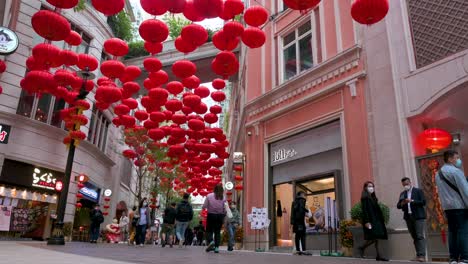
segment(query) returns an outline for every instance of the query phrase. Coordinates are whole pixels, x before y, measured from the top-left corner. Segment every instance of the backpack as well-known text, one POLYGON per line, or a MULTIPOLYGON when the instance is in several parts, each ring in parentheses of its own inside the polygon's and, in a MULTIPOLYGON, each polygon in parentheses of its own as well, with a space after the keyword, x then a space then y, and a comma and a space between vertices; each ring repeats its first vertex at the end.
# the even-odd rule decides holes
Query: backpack
POLYGON ((96 211, 94 214, 93 220, 99 224, 100 224, 104 222, 104 218, 103 214, 99 211, 96 211))
POLYGON ((177 209, 177 219, 181 220, 182 221, 188 221, 192 219, 193 214, 191 205, 188 203, 180 203, 177 209))

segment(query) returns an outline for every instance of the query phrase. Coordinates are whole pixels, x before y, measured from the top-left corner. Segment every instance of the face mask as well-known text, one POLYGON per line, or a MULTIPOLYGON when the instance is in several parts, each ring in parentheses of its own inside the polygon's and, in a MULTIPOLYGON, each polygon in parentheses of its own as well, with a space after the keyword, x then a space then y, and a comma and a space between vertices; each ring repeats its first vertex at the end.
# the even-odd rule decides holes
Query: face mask
POLYGON ((461 159, 457 159, 456 164, 455 162, 455 166, 458 168, 461 168, 462 167, 462 163, 461 159))
POLYGON ((370 194, 374 193, 374 187, 368 187, 367 189, 369 193, 372 193, 370 194))
POLYGON ((143 205, 145 207, 148 205, 147 202, 144 202, 143 205))
POLYGON ((231 206, 231 209, 234 210, 236 209, 236 206, 231 206))
POLYGON ((407 192, 408 191, 411 189, 411 186, 409 185, 405 185, 404 188, 407 192))

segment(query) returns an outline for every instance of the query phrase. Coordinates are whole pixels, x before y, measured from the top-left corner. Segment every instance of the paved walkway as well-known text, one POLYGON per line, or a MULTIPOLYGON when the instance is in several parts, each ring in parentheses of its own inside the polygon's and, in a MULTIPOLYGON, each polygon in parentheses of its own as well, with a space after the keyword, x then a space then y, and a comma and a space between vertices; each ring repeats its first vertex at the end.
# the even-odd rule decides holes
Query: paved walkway
MULTIPOLYGON (((241 263, 252 264, 257 264, 292 263, 299 264, 303 263, 326 264, 369 264, 378 263, 372 260, 366 260, 347 258, 336 258, 309 256, 293 256, 289 254, 271 253, 257 253, 245 251, 236 251, 232 252, 222 251, 218 254, 210 253, 205 253, 203 247, 173 248, 162 248, 158 246, 146 246, 142 248, 131 247, 123 244, 94 244, 73 242, 63 246, 48 246, 42 242, 0 242, 0 264, 28 264, 32 263, 37 264, 73 264, 77 263, 90 264, 103 264, 156 263, 160 264, 173 263, 202 264, 237 264, 241 263)), ((406 263, 404 262, 392 262, 395 263, 406 263)))

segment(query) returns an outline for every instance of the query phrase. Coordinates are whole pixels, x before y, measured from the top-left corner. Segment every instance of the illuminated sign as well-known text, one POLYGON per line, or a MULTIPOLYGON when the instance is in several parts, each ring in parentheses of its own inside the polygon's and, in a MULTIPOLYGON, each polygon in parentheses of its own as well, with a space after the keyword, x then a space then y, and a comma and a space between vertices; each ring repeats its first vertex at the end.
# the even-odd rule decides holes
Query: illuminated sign
POLYGON ((0 144, 7 144, 8 142, 9 136, 10 134, 11 126, 8 125, 0 124, 0 144))
POLYGON ((92 189, 88 187, 83 187, 79 192, 84 195, 93 200, 96 201, 98 200, 98 196, 99 196, 97 191, 92 189))
POLYGON ((49 172, 41 173, 40 169, 36 168, 34 170, 33 177, 33 181, 32 186, 39 188, 51 190, 55 190, 56 184, 57 179, 53 176, 53 174, 49 172))
POLYGON ((104 196, 109 197, 112 195, 112 190, 108 189, 107 188, 104 192, 104 196))
POLYGON ((233 189, 234 185, 232 182, 228 182, 225 184, 225 188, 229 191, 233 189))

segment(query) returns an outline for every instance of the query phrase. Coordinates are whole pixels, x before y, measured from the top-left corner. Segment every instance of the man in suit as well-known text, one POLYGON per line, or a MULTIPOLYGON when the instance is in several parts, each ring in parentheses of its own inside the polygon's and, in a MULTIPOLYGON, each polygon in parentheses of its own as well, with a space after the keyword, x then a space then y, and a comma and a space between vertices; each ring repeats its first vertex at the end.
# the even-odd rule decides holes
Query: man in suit
POLYGON ((426 202, 424 194, 422 190, 413 186, 409 178, 406 177, 401 180, 404 190, 400 195, 398 203, 396 207, 404 212, 404 219, 406 222, 409 231, 413 239, 416 252, 416 258, 412 261, 425 262, 426 252, 425 245, 426 247, 426 240, 424 235, 426 214, 425 208, 426 202))

